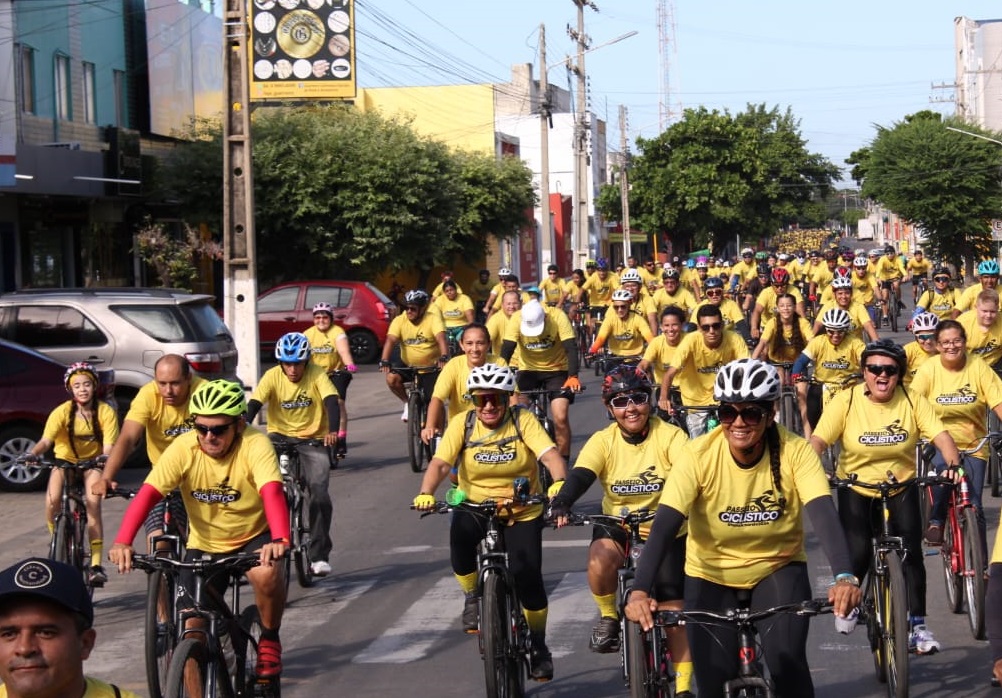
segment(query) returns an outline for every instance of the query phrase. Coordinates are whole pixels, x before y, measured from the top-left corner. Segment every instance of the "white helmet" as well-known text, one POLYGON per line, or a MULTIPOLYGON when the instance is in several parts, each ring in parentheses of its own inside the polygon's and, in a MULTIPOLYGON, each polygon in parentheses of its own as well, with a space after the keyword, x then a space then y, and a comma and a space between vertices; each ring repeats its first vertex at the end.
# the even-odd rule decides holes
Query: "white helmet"
POLYGON ((833 278, 831 282, 831 286, 833 290, 844 289, 852 289, 853 283, 851 277, 838 275, 833 278))
POLYGON ((466 385, 468 391, 479 389, 514 392, 516 383, 514 373, 509 367, 489 363, 471 369, 466 385))
POLYGON ((868 261, 865 254, 856 256, 853 260, 853 266, 856 268, 868 268, 868 261))
POLYGON ((741 252, 741 256, 745 256, 754 255, 754 250, 749 247, 745 247, 747 248, 743 248, 741 252))
POLYGON ((912 329, 913 333, 934 331, 937 327, 940 320, 938 316, 931 312, 923 312, 914 316, 912 320, 912 329))
POLYGON ((631 282, 642 283, 642 279, 638 270, 630 268, 623 271, 620 276, 620 282, 623 283, 631 282))
POLYGON ((512 269, 505 267, 500 267, 498 274, 499 277, 506 277, 512 275, 512 269))
POLYGON ((633 302, 633 296, 631 292, 625 289, 620 288, 615 290, 612 294, 611 299, 614 302, 633 302))
POLYGON ((779 399, 781 387, 779 376, 775 367, 761 360, 745 358, 733 361, 725 365, 718 371, 714 385, 714 399, 721 403, 731 403, 773 401, 779 399))
POLYGON ((865 257, 867 251, 863 248, 855 248, 854 253, 855 257, 865 257))
POLYGON ((840 308, 832 308, 825 312, 821 318, 821 323, 825 329, 838 330, 848 330, 851 326, 851 319, 847 311, 840 308))

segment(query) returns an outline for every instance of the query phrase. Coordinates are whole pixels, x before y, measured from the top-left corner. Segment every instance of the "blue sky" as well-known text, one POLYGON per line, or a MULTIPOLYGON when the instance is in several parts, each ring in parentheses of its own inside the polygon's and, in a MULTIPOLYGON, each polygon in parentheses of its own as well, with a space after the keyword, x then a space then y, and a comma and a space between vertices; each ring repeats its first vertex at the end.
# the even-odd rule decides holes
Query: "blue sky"
MULTIPOLYGON (((1002 17, 998 1, 848 0, 831 4, 805 0, 701 0, 674 0, 675 48, 671 58, 672 109, 702 106, 740 112, 748 102, 791 107, 811 151, 821 153, 846 172, 845 157, 874 137, 873 124, 888 125, 922 108, 953 114, 953 102, 930 103, 930 99, 948 99, 954 91, 930 86, 954 82, 953 18, 962 15, 978 20, 1002 17)), ((538 63, 539 24, 546 24, 547 63, 554 64, 576 50, 565 29, 577 22, 573 0, 509 0, 503 3, 478 0, 356 0, 356 38, 359 85, 365 87, 392 85, 451 84, 507 81, 512 63, 538 63)), ((596 0, 600 11, 585 10, 586 31, 595 46, 635 30, 637 35, 587 54, 591 109, 608 121, 610 145, 619 150, 618 106, 628 107, 631 143, 636 136, 653 137, 659 133, 660 75, 656 0, 596 0)), ((548 72, 551 82, 567 87, 567 71, 557 68, 548 72)))

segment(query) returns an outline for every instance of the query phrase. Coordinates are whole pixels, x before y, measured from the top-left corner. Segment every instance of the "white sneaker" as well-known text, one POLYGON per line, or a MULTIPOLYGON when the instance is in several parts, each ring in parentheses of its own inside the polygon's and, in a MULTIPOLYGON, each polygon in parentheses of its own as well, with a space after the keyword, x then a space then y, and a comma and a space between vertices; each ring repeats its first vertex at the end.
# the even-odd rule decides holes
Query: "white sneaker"
POLYGON ((408 420, 408 404, 405 404, 400 418, 402 422, 407 422, 408 420))
POLYGON ((916 654, 922 655, 935 653, 940 649, 940 645, 926 625, 918 625, 913 628, 909 638, 909 649, 916 654))
POLYGON ((327 577, 331 572, 331 566, 327 561, 319 560, 311 563, 311 570, 313 575, 319 577, 327 577))

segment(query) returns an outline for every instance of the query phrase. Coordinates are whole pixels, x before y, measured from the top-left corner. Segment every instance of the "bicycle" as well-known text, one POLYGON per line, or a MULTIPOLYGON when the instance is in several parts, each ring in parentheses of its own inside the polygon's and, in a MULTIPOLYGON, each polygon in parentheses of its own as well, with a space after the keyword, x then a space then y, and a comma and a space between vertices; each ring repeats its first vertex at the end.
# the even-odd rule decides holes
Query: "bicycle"
MULTIPOLYGON (((1002 454, 1002 444, 998 441, 993 441, 992 447, 989 452, 989 458, 986 468, 986 478, 990 486, 990 490, 993 497, 997 497, 1002 496, 1002 454)), ((992 433, 997 433, 1002 432, 1002 422, 993 410, 988 410, 988 430, 992 433)))
POLYGON ((780 424, 790 431, 796 434, 803 434, 800 410, 795 386, 792 382, 790 372, 794 362, 777 362, 769 361, 770 364, 776 367, 782 378, 778 417, 780 424))
MULTIPOLYGON (((176 627, 174 623, 176 590, 171 577, 159 571, 148 574, 144 626, 144 646, 147 683, 151 698, 162 698, 162 690, 166 683, 167 672, 176 642, 176 627)), ((176 559, 182 559, 184 536, 177 521, 171 513, 170 501, 181 496, 176 492, 171 492, 165 497, 164 516, 160 527, 163 533, 150 538, 149 545, 152 555, 168 555, 176 559)))
POLYGON ((620 355, 612 353, 608 348, 604 348, 603 351, 594 358, 594 370, 596 376, 603 376, 610 371, 622 365, 629 365, 634 366, 638 365, 643 358, 643 355, 620 355))
POLYGON ((262 628, 257 606, 251 605, 241 610, 239 597, 240 579, 246 571, 260 564, 258 553, 242 552, 214 559, 207 556, 200 560, 184 562, 165 555, 133 555, 133 566, 149 573, 160 572, 168 576, 177 592, 175 600, 174 617, 176 643, 169 664, 163 695, 169 698, 200 695, 205 697, 248 698, 258 696, 277 698, 280 694, 279 677, 258 677, 255 670, 258 641, 262 628), (229 579, 230 604, 206 588, 208 580, 220 574, 226 574, 229 579), (190 571, 194 578, 194 589, 188 589, 180 582, 181 570, 190 571), (186 627, 189 620, 201 621, 196 625, 186 627), (205 593, 216 597, 202 601, 205 593))
POLYGON ((739 676, 724 682, 724 695, 728 698, 771 698, 776 695, 772 681, 766 677, 761 658, 761 645, 756 623, 782 613, 790 613, 808 617, 832 612, 832 606, 827 599, 818 598, 781 605, 759 610, 752 610, 745 605, 721 611, 697 610, 671 610, 659 611, 654 614, 655 628, 677 627, 692 624, 711 626, 733 626, 738 633, 739 676))
POLYGON ((446 338, 448 349, 448 356, 450 359, 463 353, 459 345, 460 338, 466 325, 462 325, 462 326, 446 328, 446 338))
POLYGON ((588 351, 592 342, 592 333, 591 328, 586 319, 583 304, 570 302, 565 304, 567 313, 571 321, 572 327, 575 333, 578 354, 579 360, 579 364, 587 368, 591 366, 592 359, 588 351))
POLYGON ((407 398, 408 420, 408 452, 412 471, 419 474, 425 470, 433 454, 430 446, 424 443, 421 436, 421 432, 427 417, 427 407, 430 396, 426 397, 421 387, 422 382, 420 378, 427 375, 437 376, 439 372, 439 367, 399 367, 391 370, 400 375, 405 384, 407 398))
POLYGON ((287 588, 291 581, 290 568, 294 567, 298 584, 305 589, 314 585, 315 579, 312 571, 310 553, 311 536, 309 522, 309 515, 311 500, 308 484, 302 470, 298 446, 323 447, 323 441, 318 439, 303 440, 280 437, 271 437, 277 455, 290 517, 290 550, 285 559, 287 588))
POLYGON ((682 429, 687 435, 691 436, 688 426, 687 415, 691 413, 696 413, 703 412, 707 413, 707 419, 705 433, 716 427, 719 423, 716 416, 717 409, 719 408, 719 404, 705 405, 706 406, 692 405, 672 404, 672 411, 665 420, 669 423, 682 429))
POLYGON ((528 487, 527 478, 517 478, 513 483, 513 499, 503 502, 488 500, 478 503, 463 502, 454 504, 438 500, 432 509, 421 514, 421 518, 433 514, 451 514, 458 511, 466 511, 487 521, 485 537, 478 546, 477 557, 478 580, 477 587, 480 598, 479 643, 484 665, 486 692, 487 698, 522 698, 529 669, 530 631, 522 610, 514 577, 508 565, 508 558, 501 535, 505 522, 501 513, 510 511, 512 504, 529 505, 545 503, 546 499, 543 495, 523 496, 528 487))

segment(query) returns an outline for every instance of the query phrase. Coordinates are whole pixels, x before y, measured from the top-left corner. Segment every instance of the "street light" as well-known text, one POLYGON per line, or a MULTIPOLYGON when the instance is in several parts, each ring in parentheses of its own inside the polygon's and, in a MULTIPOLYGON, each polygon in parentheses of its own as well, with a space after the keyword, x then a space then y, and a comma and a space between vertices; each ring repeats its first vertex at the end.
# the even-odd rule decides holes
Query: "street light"
POLYGON ((1002 141, 977 133, 953 127, 949 126, 944 127, 948 130, 994 143, 1002 146, 1002 141))

